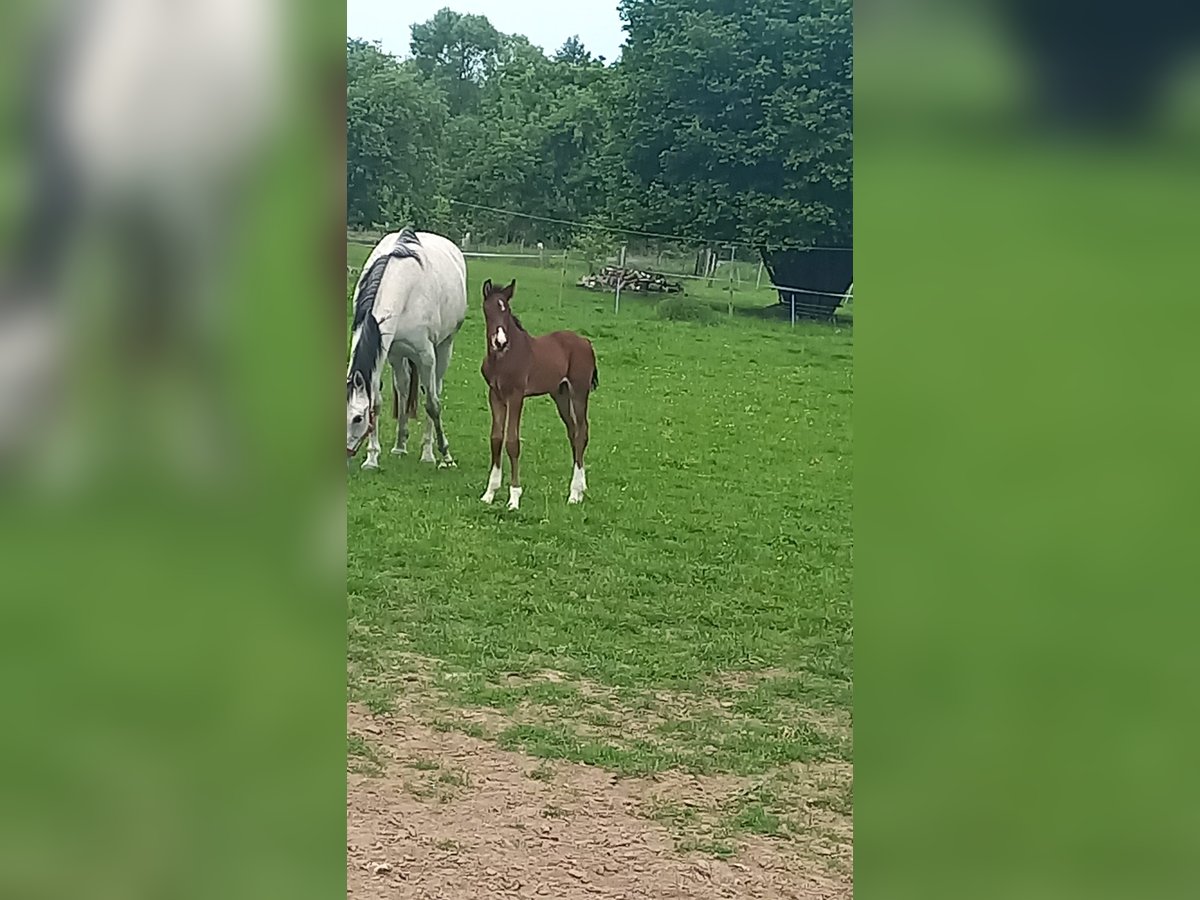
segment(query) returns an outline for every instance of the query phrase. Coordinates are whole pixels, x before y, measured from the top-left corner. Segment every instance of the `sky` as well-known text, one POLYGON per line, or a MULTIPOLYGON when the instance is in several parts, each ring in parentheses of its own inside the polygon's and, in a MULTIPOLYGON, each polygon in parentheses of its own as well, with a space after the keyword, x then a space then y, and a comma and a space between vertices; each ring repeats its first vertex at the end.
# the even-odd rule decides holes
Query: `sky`
POLYGON ((346 0, 348 37, 380 42, 384 51, 397 55, 408 55, 411 24, 428 20, 441 8, 447 6, 457 12, 484 15, 500 32, 522 34, 549 53, 553 52, 570 36, 578 34, 585 47, 595 55, 603 55, 610 64, 617 59, 624 36, 617 10, 617 0, 346 0))

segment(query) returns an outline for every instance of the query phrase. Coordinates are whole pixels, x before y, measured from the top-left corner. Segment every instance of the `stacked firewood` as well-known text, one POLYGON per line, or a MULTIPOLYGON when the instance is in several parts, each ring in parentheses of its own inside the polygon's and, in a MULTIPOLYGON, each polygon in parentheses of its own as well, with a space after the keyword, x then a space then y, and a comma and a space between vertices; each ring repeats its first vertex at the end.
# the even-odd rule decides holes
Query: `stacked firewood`
POLYGON ((616 266, 604 266, 598 273, 584 276, 578 281, 578 285, 591 290, 606 291, 615 291, 619 283, 622 291, 665 293, 677 293, 683 290, 682 283, 669 281, 663 274, 616 266))

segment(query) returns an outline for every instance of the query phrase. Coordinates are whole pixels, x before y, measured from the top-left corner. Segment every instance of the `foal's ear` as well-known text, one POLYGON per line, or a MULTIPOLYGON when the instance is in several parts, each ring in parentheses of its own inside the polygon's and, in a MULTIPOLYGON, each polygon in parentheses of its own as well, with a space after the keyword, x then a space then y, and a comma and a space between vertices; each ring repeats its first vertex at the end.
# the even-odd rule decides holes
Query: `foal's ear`
POLYGON ((483 284, 482 289, 482 295, 485 300, 493 291, 493 287, 491 279, 487 279, 483 284))
POLYGON ((503 288, 503 292, 510 300, 515 290, 516 282, 514 278, 507 287, 503 288))

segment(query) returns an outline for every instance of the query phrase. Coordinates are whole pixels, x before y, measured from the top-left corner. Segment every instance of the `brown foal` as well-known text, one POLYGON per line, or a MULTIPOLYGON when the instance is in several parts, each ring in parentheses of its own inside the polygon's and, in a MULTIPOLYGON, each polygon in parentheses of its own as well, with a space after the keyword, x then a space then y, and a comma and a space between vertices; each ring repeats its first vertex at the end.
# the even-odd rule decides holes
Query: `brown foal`
POLYGON ((509 509, 518 509, 522 490, 519 471, 521 414, 525 398, 547 394, 554 397, 572 447, 574 465, 568 500, 570 504, 580 503, 587 488, 583 457, 589 440, 588 401, 590 392, 599 385, 594 349, 588 340, 572 332, 561 331, 535 337, 526 332, 510 307, 516 281, 503 288, 495 288, 490 279, 483 284, 483 306, 486 323, 486 354, 481 371, 488 385, 492 419, 491 442, 491 471, 482 502, 491 503, 501 484, 501 448, 506 444, 511 468, 509 509))

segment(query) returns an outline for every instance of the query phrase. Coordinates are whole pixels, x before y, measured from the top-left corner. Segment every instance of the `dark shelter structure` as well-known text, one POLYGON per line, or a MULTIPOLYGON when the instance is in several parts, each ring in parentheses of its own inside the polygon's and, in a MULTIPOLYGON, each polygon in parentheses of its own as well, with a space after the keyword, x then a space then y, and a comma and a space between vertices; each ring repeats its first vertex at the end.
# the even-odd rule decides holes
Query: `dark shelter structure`
POLYGON ((780 303, 791 308, 794 302, 796 317, 831 319, 853 281, 853 253, 849 250, 821 249, 780 249, 762 251, 763 263, 771 278, 772 283, 778 286, 780 303))

